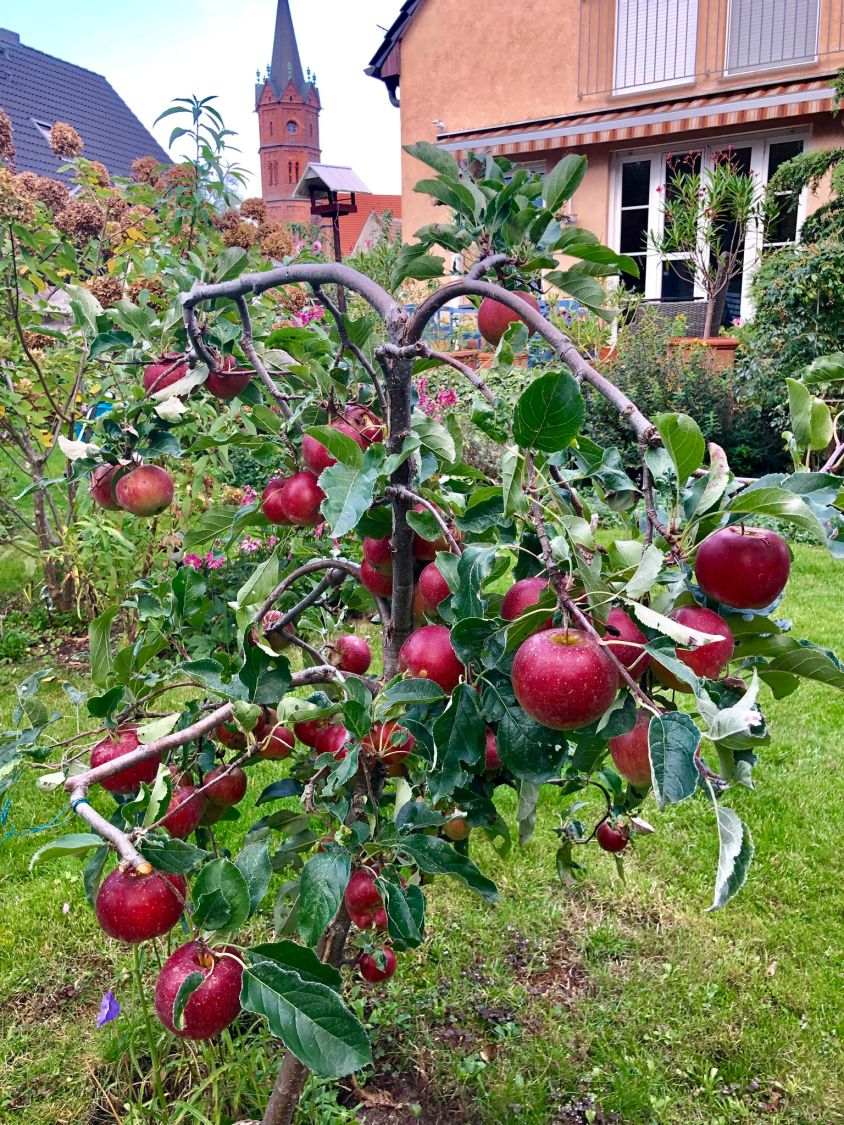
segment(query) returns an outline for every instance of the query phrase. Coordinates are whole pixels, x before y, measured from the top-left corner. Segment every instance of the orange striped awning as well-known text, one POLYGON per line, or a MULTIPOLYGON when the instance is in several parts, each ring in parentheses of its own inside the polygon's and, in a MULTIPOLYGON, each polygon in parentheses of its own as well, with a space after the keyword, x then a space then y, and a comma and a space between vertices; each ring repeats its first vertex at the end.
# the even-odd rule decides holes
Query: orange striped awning
POLYGON ((667 102, 478 129, 440 135, 437 139, 440 146, 451 152, 478 150, 505 156, 534 153, 554 149, 639 140, 716 128, 721 129, 827 112, 831 111, 833 92, 829 78, 728 93, 712 94, 667 102))

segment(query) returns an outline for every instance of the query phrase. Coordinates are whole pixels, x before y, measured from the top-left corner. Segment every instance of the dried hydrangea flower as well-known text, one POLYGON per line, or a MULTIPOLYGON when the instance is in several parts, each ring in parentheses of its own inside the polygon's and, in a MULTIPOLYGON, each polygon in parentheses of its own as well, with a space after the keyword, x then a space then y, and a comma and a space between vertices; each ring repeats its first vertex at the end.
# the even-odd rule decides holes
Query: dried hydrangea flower
POLYGON ((55 217, 55 224, 57 228, 67 234, 76 245, 83 245, 92 238, 99 235, 103 229, 105 221, 105 214, 97 204, 88 201, 71 199, 67 206, 55 217))
POLYGON ((258 197, 252 197, 246 199, 241 203, 240 212, 243 217, 252 219, 261 224, 265 222, 267 217, 267 206, 264 200, 258 197))
POLYGON ((290 235, 281 224, 272 224, 261 228, 259 234, 261 251, 265 256, 275 259, 279 259, 289 255, 292 249, 292 240, 290 235))
POLYGON ((138 182, 152 184, 156 182, 161 166, 160 162, 153 156, 145 156, 135 159, 131 166, 133 177, 138 182))
POLYGON ((54 213, 58 213, 66 206, 70 199, 70 194, 66 186, 59 181, 48 177, 38 177, 34 195, 54 213))
POLYGON ((113 307, 123 298, 123 289, 121 281, 117 278, 109 275, 102 275, 91 279, 85 286, 99 302, 103 309, 113 307))
POLYGON ((15 156, 15 150, 13 142, 13 132, 11 120, 5 111, 0 108, 0 159, 12 162, 15 156))
POLYGON ((27 225, 35 219, 35 207, 32 197, 17 182, 17 178, 5 168, 0 167, 0 222, 27 225))
POLYGON ((226 229, 223 233, 223 242, 228 247, 240 247, 247 250, 255 243, 257 236, 257 232, 255 227, 251 224, 245 221, 240 221, 232 228, 226 229))
POLYGON ((84 146, 82 139, 76 130, 69 124, 62 122, 55 122, 50 133, 50 144, 53 152, 58 156, 69 159, 79 156, 83 150, 84 146))

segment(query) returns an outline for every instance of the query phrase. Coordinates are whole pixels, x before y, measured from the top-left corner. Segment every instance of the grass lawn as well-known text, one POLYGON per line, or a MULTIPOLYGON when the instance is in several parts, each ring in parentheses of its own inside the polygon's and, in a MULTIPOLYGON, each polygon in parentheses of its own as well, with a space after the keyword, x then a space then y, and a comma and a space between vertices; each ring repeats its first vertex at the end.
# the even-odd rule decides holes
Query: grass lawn
MULTIPOLYGON (((401 959, 390 986, 349 993, 371 1026, 377 1062, 362 1094, 350 1095, 350 1083, 311 1083, 299 1122, 427 1122, 538 1125, 620 1122, 626 1125, 844 1122, 844 894, 839 841, 844 830, 844 773, 841 762, 844 695, 812 685, 780 703, 762 698, 774 736, 755 772, 756 791, 735 790, 730 801, 752 828, 757 855, 747 885, 725 910, 707 915, 717 855, 714 819, 702 796, 662 815, 650 803, 644 813, 658 832, 638 839, 622 884, 609 857, 587 848, 587 876, 574 892, 561 887, 554 870, 556 812, 564 803, 556 792, 545 795, 533 841, 503 858, 482 842, 472 854, 503 891, 494 909, 442 880, 430 889, 427 942, 401 959)), ((150 1067, 140 1011, 132 996, 129 959, 98 930, 84 896, 79 860, 53 861, 27 873, 29 854, 55 832, 72 830, 72 821, 30 838, 23 829, 49 822, 60 805, 55 795, 37 794, 28 779, 13 791, 0 859, 0 1122, 24 1125, 86 1125, 200 1122, 216 1125, 259 1114, 279 1053, 248 1021, 211 1048, 189 1048, 156 1031, 171 1102, 168 1111, 151 1108, 150 1089, 132 1090, 133 1066, 150 1067), (125 1010, 102 1031, 95 1026, 101 995, 113 990, 125 1010)), ((844 627, 838 602, 842 572, 819 550, 798 546, 791 591, 780 612, 793 618, 796 634, 844 651, 844 627)), ((279 770, 279 764, 262 763, 244 806, 279 770)), ((4 690, 0 705, 7 723, 13 704, 12 691, 4 690)), ((501 808, 512 824, 513 802, 502 789, 501 808)), ((68 701, 56 682, 52 701, 63 710, 68 701)), ((244 829, 230 824, 225 841, 234 845, 244 829)), ((265 939, 272 921, 257 928, 265 939)))

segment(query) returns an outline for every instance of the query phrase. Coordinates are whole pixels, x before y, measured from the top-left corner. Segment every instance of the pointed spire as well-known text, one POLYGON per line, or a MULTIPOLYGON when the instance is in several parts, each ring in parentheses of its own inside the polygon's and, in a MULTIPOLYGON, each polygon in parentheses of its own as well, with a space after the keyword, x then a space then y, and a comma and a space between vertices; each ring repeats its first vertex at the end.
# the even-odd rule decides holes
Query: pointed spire
POLYGON ((303 99, 306 95, 306 85, 303 73, 288 0, 278 0, 272 60, 269 77, 275 91, 279 96, 292 80, 303 99))

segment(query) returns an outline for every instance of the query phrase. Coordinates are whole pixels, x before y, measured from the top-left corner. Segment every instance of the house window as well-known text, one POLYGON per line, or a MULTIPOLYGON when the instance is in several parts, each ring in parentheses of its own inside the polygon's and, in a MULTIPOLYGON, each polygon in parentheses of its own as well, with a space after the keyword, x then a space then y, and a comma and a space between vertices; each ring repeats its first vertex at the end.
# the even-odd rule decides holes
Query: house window
MULTIPOLYGON (((663 233, 661 195, 671 196, 672 181, 681 170, 698 171, 712 167, 729 146, 730 161, 746 175, 753 175, 761 185, 765 185, 779 166, 804 150, 806 137, 793 131, 789 135, 758 136, 754 138, 733 138, 711 141, 687 152, 655 150, 617 154, 613 178, 611 230, 611 245, 634 258, 641 272, 638 279, 626 278, 625 285, 642 293, 648 300, 681 300, 704 297, 704 291, 695 285, 692 270, 684 264, 682 255, 660 255, 653 247, 649 231, 658 237, 663 233)), ((737 255, 743 270, 729 282, 724 318, 725 325, 737 317, 750 315, 749 284, 762 253, 796 241, 806 202, 802 197, 798 205, 786 204, 764 231, 759 224, 752 224, 737 255)), ((735 232, 725 227, 722 236, 728 243, 735 232)))
POLYGON ((288 162, 288 183, 291 184, 293 183, 293 166, 292 162, 288 162))
POLYGON ((268 128, 269 136, 272 137, 273 135, 273 121, 271 117, 268 124, 268 128))
POLYGON ((295 171, 296 183, 298 183, 300 178, 300 166, 298 161, 296 161, 295 166, 295 171))
POLYGON ((733 73, 815 61, 817 57, 819 25, 820 0, 730 0, 727 39, 726 68, 728 73, 733 73))
POLYGON ((289 120, 286 126, 288 134, 294 135, 298 132, 298 126, 295 120, 289 120))
POLYGON ((618 92, 674 85, 690 80, 695 73, 698 13, 698 0, 616 0, 614 89, 618 92))
POLYGON ((50 143, 52 127, 49 123, 39 120, 31 119, 34 125, 47 141, 50 143))

